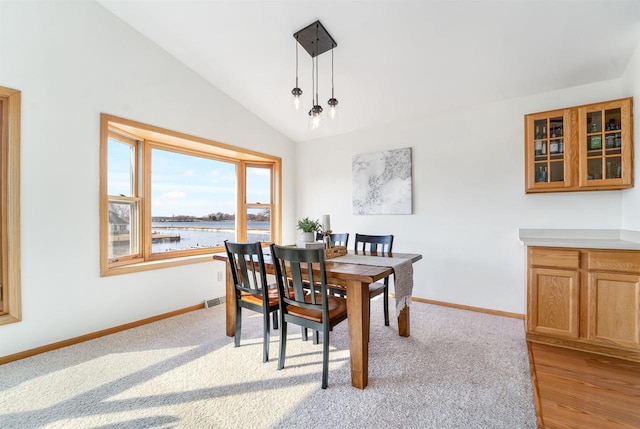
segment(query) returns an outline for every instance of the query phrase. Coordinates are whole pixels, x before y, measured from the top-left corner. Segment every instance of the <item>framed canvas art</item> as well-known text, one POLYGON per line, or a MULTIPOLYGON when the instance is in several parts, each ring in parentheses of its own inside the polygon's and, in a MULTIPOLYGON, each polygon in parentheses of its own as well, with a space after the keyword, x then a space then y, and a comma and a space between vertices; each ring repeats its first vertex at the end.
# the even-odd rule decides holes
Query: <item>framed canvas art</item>
POLYGON ((389 214, 412 214, 412 148, 406 148, 393 150, 354 155, 352 161, 352 200, 353 214, 358 215, 389 214))

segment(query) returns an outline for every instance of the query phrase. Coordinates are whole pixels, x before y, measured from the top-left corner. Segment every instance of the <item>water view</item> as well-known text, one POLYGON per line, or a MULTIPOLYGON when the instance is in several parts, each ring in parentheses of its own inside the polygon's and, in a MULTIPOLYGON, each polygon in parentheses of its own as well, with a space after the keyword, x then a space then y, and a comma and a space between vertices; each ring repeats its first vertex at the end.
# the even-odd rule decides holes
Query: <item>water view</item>
MULTIPOLYGON (((204 221, 202 222, 153 222, 152 227, 154 235, 159 238, 154 238, 152 245, 153 253, 182 250, 223 246, 224 240, 236 241, 235 232, 235 221, 204 221)), ((248 226, 248 241, 271 241, 270 225, 269 221, 249 221, 248 226)))
MULTIPOLYGON (((222 247, 225 240, 236 241, 235 221, 164 221, 152 223, 152 253, 159 253, 200 248, 222 247)), ((270 221, 248 221, 247 241, 271 241, 270 221)), ((110 244, 109 257, 113 258, 130 254, 128 227, 127 230, 111 236, 112 240, 110 244)))

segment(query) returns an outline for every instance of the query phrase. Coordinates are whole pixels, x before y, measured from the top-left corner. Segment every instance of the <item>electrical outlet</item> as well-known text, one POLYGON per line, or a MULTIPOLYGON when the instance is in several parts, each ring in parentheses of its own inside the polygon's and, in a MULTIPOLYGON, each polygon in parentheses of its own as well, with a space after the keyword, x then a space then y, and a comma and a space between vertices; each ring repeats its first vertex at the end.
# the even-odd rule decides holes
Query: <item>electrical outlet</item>
POLYGON ((222 272, 218 272, 217 275, 217 279, 218 281, 222 281, 223 279, 223 277, 222 272))

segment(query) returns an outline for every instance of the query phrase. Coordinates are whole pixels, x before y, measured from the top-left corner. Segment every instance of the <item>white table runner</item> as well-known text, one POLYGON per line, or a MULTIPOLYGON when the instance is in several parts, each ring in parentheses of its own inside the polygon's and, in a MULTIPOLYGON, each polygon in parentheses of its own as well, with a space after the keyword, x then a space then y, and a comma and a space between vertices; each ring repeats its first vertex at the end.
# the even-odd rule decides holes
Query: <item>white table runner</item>
POLYGON ((409 259, 394 257, 383 257, 364 255, 347 254, 345 255, 329 259, 328 262, 333 262, 390 267, 394 269, 394 285, 396 304, 396 316, 398 317, 403 309, 411 304, 411 300, 413 285, 413 268, 412 261, 409 259))

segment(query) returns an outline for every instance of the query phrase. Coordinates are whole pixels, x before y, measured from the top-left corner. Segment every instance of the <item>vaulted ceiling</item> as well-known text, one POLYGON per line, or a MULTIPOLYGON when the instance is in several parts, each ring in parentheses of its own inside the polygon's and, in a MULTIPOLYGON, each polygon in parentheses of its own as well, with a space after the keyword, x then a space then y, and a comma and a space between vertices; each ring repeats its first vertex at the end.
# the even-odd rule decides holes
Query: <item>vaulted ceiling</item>
MULTIPOLYGON (((640 39, 640 1, 602 0, 598 1, 560 0, 461 1, 353 0, 317 1, 309 0, 281 1, 259 0, 141 1, 97 0, 106 8, 270 125, 295 141, 302 141, 419 118, 437 112, 621 77, 640 39), (311 106, 311 57, 301 48, 299 71, 304 110, 294 111, 290 92, 295 82, 295 43, 293 33, 319 19, 339 45, 334 50, 335 96, 339 101, 338 121, 325 120, 319 130, 309 130, 307 113, 311 106)), ((331 52, 319 56, 319 99, 324 108, 331 93, 331 52)))

